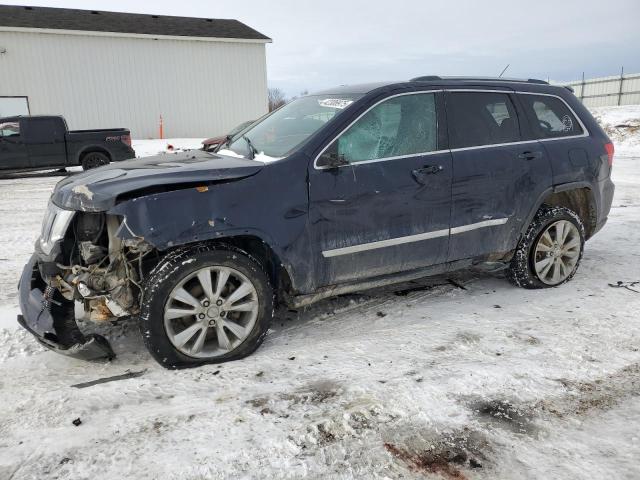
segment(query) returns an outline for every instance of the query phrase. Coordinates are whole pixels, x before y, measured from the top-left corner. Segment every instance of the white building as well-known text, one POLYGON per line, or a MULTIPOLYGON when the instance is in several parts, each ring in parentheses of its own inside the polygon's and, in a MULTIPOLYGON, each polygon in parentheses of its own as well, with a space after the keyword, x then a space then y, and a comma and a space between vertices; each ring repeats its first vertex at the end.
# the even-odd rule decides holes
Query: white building
POLYGON ((158 138, 160 119, 162 115, 165 137, 205 137, 223 134, 241 122, 257 118, 267 112, 267 89, 265 44, 272 40, 236 20, 176 17, 65 9, 0 5, 0 117, 17 114, 57 114, 65 116, 71 129, 126 127, 131 129, 134 138, 158 138))

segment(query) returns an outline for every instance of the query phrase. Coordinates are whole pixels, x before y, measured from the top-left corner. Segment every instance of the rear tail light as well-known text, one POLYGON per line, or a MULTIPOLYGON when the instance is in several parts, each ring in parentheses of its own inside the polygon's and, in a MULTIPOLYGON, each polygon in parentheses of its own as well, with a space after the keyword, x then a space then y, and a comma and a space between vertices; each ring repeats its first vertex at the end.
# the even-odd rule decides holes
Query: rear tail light
POLYGON ((610 142, 604 145, 608 158, 608 162, 609 166, 612 166, 613 162, 614 152, 614 147, 613 143, 610 142))
POLYGON ((122 135, 120 138, 120 140, 128 146, 131 147, 132 144, 131 137, 130 135, 122 135))

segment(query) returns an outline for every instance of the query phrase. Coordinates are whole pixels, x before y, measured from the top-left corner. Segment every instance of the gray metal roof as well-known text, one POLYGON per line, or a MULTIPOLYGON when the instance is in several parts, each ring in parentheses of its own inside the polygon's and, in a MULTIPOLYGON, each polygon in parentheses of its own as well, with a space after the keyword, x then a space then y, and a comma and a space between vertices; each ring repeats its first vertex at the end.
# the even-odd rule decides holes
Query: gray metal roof
POLYGON ((217 19, 182 17, 85 10, 41 7, 15 6, 0 5, 0 27, 9 27, 72 30, 98 32, 176 36, 261 40, 270 41, 270 38, 236 20, 230 19, 217 19))

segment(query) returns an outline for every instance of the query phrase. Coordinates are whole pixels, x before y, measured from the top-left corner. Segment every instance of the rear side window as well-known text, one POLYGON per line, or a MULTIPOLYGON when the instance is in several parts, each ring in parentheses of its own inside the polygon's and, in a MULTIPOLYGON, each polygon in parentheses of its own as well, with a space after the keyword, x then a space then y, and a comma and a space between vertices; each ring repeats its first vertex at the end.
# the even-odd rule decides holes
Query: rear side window
POLYGON ((500 144, 514 142, 521 140, 519 124, 514 106, 508 94, 487 92, 450 92, 447 101, 447 111, 449 122, 450 148, 460 148, 500 144))
POLYGON ((537 138, 554 138, 579 135, 584 132, 575 116, 564 102, 560 98, 552 96, 540 95, 520 94, 519 96, 532 127, 533 131, 537 138))
POLYGON ((6 122, 0 123, 0 137, 7 137, 20 136, 20 127, 19 122, 6 122))
POLYGON ((376 106, 369 111, 338 138, 329 150, 341 156, 350 163, 431 152, 437 150, 437 122, 435 94, 430 93, 397 96, 385 101, 376 106))
POLYGON ((64 138, 64 133, 62 130, 62 123, 56 119, 31 119, 25 128, 27 131, 27 137, 30 143, 47 143, 53 141, 58 141, 64 138))

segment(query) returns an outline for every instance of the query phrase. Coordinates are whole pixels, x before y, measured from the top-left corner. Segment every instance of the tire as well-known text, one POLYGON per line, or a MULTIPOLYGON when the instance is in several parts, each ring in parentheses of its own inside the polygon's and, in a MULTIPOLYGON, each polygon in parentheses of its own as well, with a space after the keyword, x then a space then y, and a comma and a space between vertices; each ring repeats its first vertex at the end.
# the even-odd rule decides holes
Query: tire
POLYGON ((99 152, 89 152, 83 156, 81 163, 83 170, 87 170, 95 168, 106 165, 110 164, 110 159, 106 154, 99 152))
POLYGON ((552 207, 543 205, 538 211, 529 227, 519 243, 507 273, 509 280, 517 286, 529 289, 547 288, 559 286, 571 280, 576 272, 583 254, 585 239, 585 229, 580 217, 570 209, 563 207, 552 207), (560 235, 565 236, 564 242, 557 242, 558 230, 561 226, 560 235), (556 278, 556 268, 559 272, 556 278))
POLYGON ((212 363, 220 363, 240 359, 251 354, 259 347, 267 333, 273 314, 274 297, 269 278, 261 264, 249 254, 232 246, 221 245, 199 244, 175 250, 162 259, 144 282, 140 316, 140 327, 145 344, 152 356, 165 368, 186 368, 212 363), (218 297, 215 291, 222 272, 228 272, 228 276, 218 297), (211 283, 208 296, 205 287, 207 275, 211 283), (242 294, 245 290, 249 292, 233 301, 233 293, 242 294), (192 297, 184 296, 182 290, 187 291, 192 297), (194 306, 194 300, 200 303, 199 307, 194 306), (247 311, 231 311, 237 308, 247 311), (229 305, 229 312, 223 311, 229 305))

